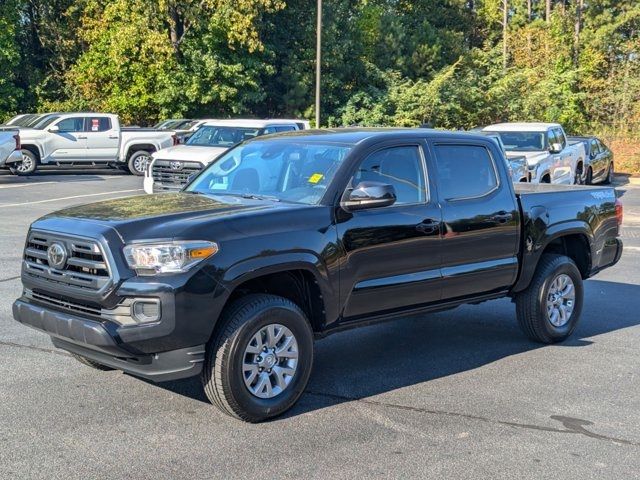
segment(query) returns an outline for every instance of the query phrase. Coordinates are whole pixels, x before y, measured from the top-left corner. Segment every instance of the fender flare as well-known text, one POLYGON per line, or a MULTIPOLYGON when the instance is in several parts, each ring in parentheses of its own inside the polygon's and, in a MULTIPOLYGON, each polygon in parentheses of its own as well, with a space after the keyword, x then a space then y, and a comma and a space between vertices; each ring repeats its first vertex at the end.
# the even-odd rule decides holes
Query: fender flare
MULTIPOLYGON (((588 271, 590 271, 592 260, 594 256, 595 241, 594 236, 587 222, 582 220, 572 220, 550 225, 543 231, 537 239, 532 239, 532 250, 528 252, 526 246, 523 251, 522 260, 522 266, 520 276, 511 291, 518 292, 527 288, 536 270, 542 254, 552 241, 570 235, 584 235, 590 248, 588 252, 589 256, 589 262, 588 271)), ((525 244, 530 243, 527 237, 525 244)))

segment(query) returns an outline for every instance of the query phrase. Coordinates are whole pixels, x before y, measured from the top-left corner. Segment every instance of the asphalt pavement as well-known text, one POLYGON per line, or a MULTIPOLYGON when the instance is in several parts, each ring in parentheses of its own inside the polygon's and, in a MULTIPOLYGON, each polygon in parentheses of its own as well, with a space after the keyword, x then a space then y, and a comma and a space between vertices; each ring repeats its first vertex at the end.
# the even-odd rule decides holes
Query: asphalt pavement
POLYGON ((67 206, 142 193, 142 179, 118 172, 94 170, 83 172, 47 171, 27 179, 0 174, 0 479, 72 479, 257 478, 552 478, 565 479, 640 478, 640 189, 621 177, 618 189, 625 206, 624 254, 619 264, 586 281, 586 301, 581 322, 575 334, 563 344, 545 347, 526 340, 517 327, 513 306, 507 298, 436 314, 408 317, 401 320, 337 334, 316 343, 315 367, 308 389, 294 409, 281 418, 258 425, 243 424, 220 413, 207 402, 197 379, 155 385, 118 372, 98 372, 78 363, 66 353, 53 348, 47 336, 18 324, 11 317, 11 303, 22 291, 19 277, 21 254, 28 225, 42 215, 67 206))

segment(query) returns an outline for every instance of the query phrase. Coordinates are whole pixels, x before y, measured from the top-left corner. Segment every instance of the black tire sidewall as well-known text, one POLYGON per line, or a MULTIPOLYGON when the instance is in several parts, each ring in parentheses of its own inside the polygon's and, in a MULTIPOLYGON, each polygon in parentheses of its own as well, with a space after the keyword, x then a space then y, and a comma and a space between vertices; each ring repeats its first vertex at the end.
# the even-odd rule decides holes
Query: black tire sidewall
POLYGON ((279 415, 293 406, 305 389, 310 376, 313 362, 313 336, 311 328, 306 319, 295 309, 282 306, 271 306, 260 311, 238 329, 223 360, 222 370, 223 378, 233 399, 249 418, 256 420, 260 420, 279 415), (259 329, 270 324, 281 324, 290 329, 297 341, 299 355, 296 373, 292 381, 282 393, 272 399, 262 399, 255 396, 248 390, 244 382, 242 366, 245 349, 251 339, 259 329))
POLYGON ((584 291, 582 279, 580 273, 575 265, 572 261, 565 257, 562 262, 558 263, 547 275, 540 288, 538 294, 538 314, 540 318, 540 324, 546 333, 553 342, 562 341, 572 334, 576 327, 580 318, 583 304, 584 291), (563 327, 557 327, 551 324, 548 318, 546 305, 548 292, 552 282, 559 274, 565 274, 569 276, 573 282, 575 293, 574 307, 569 321, 563 327))
POLYGON ((593 172, 592 168, 590 167, 588 167, 587 172, 585 179, 585 185, 590 185, 592 184, 593 172))

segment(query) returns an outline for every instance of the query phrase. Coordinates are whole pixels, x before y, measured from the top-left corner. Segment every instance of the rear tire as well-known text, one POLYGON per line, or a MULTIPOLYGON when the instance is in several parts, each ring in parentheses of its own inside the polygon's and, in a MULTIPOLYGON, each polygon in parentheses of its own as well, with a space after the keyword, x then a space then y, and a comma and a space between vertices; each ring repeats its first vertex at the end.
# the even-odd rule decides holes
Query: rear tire
POLYGON ((23 149, 21 151, 23 160, 20 162, 14 163, 9 166, 11 173, 15 175, 22 176, 30 175, 34 173, 37 169, 39 163, 37 157, 34 153, 29 150, 23 149))
POLYGON ((236 301, 226 308, 221 317, 219 327, 207 346, 207 352, 201 378, 205 393, 209 400, 223 412, 235 418, 249 422, 259 422, 282 414, 294 405, 305 389, 312 370, 313 356, 313 332, 310 324, 302 310, 292 302, 282 297, 266 294, 250 294, 236 301))
POLYGON ((75 354, 71 355, 79 362, 87 366, 97 370, 104 371, 108 371, 115 370, 112 368, 94 361, 86 357, 75 354))
POLYGON ((584 168, 581 162, 577 167, 574 180, 574 184, 581 185, 585 184, 585 178, 583 168, 584 170, 584 168))
POLYGON ((534 275, 528 288, 515 297, 517 317, 520 326, 525 334, 533 341, 549 344, 563 341, 573 333, 579 320, 583 303, 583 283, 581 275, 575 263, 569 258, 563 255, 551 254, 544 254, 539 262, 534 275), (565 312, 563 318, 562 313, 563 307, 565 312))
POLYGON ((147 151, 143 150, 139 150, 132 154, 129 159, 128 164, 128 169, 131 174, 138 176, 143 176, 145 172, 146 168, 148 164, 151 160, 151 153, 147 151))

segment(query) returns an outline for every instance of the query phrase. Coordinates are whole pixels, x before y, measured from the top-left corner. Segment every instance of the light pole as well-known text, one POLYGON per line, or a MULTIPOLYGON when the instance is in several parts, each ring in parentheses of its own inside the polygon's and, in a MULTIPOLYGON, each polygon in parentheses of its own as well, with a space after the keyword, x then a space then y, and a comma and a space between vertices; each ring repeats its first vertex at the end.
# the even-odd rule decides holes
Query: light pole
POLYGON ((317 23, 316 56, 316 79, 315 102, 315 110, 316 128, 320 128, 320 107, 321 85, 321 46, 322 24, 322 0, 317 0, 317 23))

